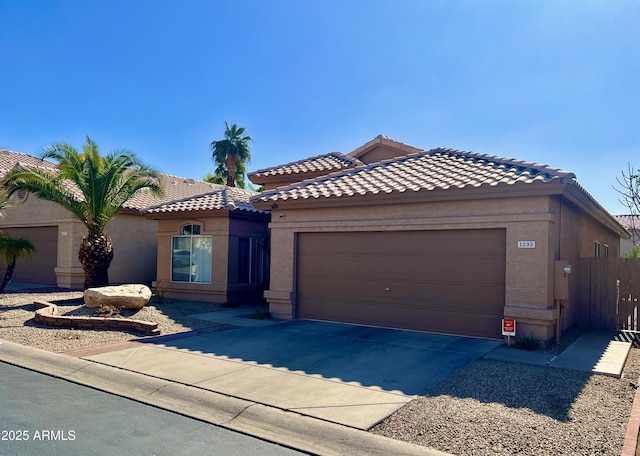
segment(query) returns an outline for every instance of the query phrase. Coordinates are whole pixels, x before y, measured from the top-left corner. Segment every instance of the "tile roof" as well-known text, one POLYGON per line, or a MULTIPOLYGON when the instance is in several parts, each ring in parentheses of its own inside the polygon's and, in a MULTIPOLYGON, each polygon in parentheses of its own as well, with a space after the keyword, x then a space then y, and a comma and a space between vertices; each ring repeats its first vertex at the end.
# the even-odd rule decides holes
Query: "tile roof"
POLYGON ((257 195, 257 192, 236 188, 220 186, 221 188, 205 194, 180 200, 169 202, 151 207, 145 212, 152 213, 162 213, 217 210, 239 210, 253 212, 265 212, 259 211, 249 202, 251 197, 257 195))
POLYGON ((4 176, 5 174, 17 164, 42 167, 53 170, 56 170, 56 165, 53 163, 25 153, 15 152, 0 148, 0 177, 4 176))
POLYGON ((355 158, 346 155, 340 152, 333 152, 316 156, 296 161, 285 164, 263 169, 248 173, 248 178, 300 174, 315 172, 325 172, 326 174, 337 171, 363 165, 361 161, 355 158))
POLYGON ((417 153, 422 152, 422 149, 417 148, 408 144, 402 142, 385 135, 379 134, 378 136, 361 146, 360 146, 348 154, 349 157, 358 158, 363 156, 373 148, 379 145, 388 146, 398 151, 398 156, 403 155, 407 155, 411 153, 417 153))
MULTIPOLYGON (((160 179, 165 193, 161 196, 154 196, 147 190, 142 190, 126 203, 123 207, 131 210, 144 211, 149 208, 179 201, 185 201, 191 198, 218 192, 227 188, 225 186, 192 179, 179 177, 166 174, 160 174, 160 179)), ((4 176, 8 171, 18 164, 28 166, 41 166, 54 173, 57 169, 54 163, 27 154, 0 149, 0 177, 4 176)), ((241 193, 233 192, 231 202, 236 201, 236 209, 257 211, 248 201, 253 192, 247 196, 244 190, 238 189, 241 193)), ((78 198, 83 198, 75 186, 70 185, 69 190, 78 198)), ((228 203, 225 208, 232 210, 233 204, 228 203)))
POLYGON ((612 217, 623 227, 628 230, 634 229, 636 230, 640 230, 640 215, 616 215, 612 217))
POLYGON ((268 202, 281 200, 296 199, 346 197, 357 195, 457 188, 504 185, 523 183, 562 181, 566 179, 576 179, 574 174, 544 165, 470 152, 441 148, 437 148, 362 166, 266 191, 256 196, 251 200, 268 202))
POLYGON ((223 185, 215 184, 193 179, 185 178, 164 174, 160 174, 160 178, 164 191, 163 195, 159 196, 154 196, 147 190, 142 190, 126 203, 123 207, 130 209, 135 209, 143 211, 151 207, 191 197, 196 197, 207 193, 226 188, 223 185))

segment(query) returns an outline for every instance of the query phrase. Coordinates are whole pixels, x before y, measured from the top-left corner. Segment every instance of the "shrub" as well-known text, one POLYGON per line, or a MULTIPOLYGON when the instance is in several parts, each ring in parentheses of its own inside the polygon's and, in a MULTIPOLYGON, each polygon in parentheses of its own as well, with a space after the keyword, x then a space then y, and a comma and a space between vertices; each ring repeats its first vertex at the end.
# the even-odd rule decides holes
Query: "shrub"
POLYGON ((531 334, 523 336, 517 337, 515 339, 514 347, 520 349, 531 351, 539 350, 542 346, 542 340, 531 333, 531 334))
POLYGON ((634 246, 630 251, 623 254, 623 257, 626 258, 640 258, 640 246, 634 246))

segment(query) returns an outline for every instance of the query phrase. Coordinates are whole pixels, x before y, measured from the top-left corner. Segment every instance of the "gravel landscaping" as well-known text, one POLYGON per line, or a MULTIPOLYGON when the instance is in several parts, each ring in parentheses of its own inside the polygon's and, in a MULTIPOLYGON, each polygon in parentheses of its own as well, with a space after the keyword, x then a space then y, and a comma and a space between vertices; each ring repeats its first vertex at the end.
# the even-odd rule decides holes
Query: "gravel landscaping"
MULTIPOLYGON (((477 360, 414 400, 372 429, 373 433, 426 446, 457 455, 620 455, 631 406, 640 375, 640 349, 633 348, 621 379, 551 368, 484 360, 477 360)), ((53 292, 0 294, 0 339, 55 352, 62 352, 114 342, 141 338, 138 334, 118 331, 90 331, 35 327, 33 301, 40 300, 55 302, 60 308, 60 313, 70 315, 90 315, 96 311, 82 306, 82 292, 53 292)), ((158 323, 161 335, 215 326, 212 322, 191 318, 192 314, 215 311, 219 306, 207 303, 167 300, 160 302, 153 301, 139 311, 122 311, 123 316, 158 323)), ((560 348, 568 343, 574 332, 560 348)))
MULTIPOLYGON (((33 301, 40 300, 52 302, 59 306, 60 315, 81 316, 98 315, 99 310, 86 308, 83 304, 82 291, 65 292, 8 293, 0 295, 0 339, 54 352, 62 352, 99 345, 112 342, 144 338, 137 332, 111 331, 98 331, 50 328, 35 326, 33 301)), ((159 302, 153 297, 151 302, 138 311, 122 310, 120 316, 157 323, 162 335, 216 326, 216 323, 190 317, 194 314, 214 311, 220 309, 219 305, 199 302, 166 300, 159 302)), ((119 316, 103 313, 99 316, 119 316)))

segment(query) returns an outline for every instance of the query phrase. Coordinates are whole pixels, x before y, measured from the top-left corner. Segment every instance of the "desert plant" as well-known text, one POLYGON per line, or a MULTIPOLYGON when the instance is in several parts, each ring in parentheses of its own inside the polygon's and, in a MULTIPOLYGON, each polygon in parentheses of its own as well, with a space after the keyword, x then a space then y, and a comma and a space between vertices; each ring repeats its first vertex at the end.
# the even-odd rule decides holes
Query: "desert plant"
POLYGON ((531 351, 539 350, 542 346, 542 340, 531 333, 523 336, 516 337, 515 340, 514 347, 519 349, 531 351))
POLYGON ((268 319, 270 317, 270 313, 269 312, 265 312, 258 309, 256 309, 253 314, 252 317, 253 319, 262 320, 268 319))
POLYGON ((0 285, 0 293, 3 293, 6 287, 9 283, 15 270, 17 261, 18 258, 31 257, 36 248, 31 241, 24 237, 19 237, 15 238, 8 235, 6 233, 0 232, 0 254, 2 257, 4 263, 7 267, 4 276, 0 285))
POLYGON ((126 150, 111 153, 105 156, 100 156, 97 144, 87 136, 81 153, 68 143, 57 143, 45 149, 42 159, 51 158, 57 161, 56 169, 31 166, 18 165, 7 173, 2 183, 6 186, 9 196, 20 190, 25 190, 34 194, 41 199, 58 203, 70 212, 84 224, 88 233, 80 243, 79 259, 85 274, 84 289, 108 285, 108 269, 113 258, 113 247, 111 238, 104 233, 107 223, 121 210, 125 203, 142 190, 147 190, 154 194, 160 194, 162 190, 158 173, 154 170, 138 161, 134 154, 126 150))

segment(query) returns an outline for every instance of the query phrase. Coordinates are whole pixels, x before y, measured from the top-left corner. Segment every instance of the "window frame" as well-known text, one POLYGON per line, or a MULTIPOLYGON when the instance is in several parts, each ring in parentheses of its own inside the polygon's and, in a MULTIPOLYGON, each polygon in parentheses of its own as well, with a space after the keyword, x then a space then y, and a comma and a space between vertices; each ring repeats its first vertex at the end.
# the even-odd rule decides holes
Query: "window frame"
POLYGON ((209 285, 213 283, 213 239, 211 235, 202 235, 202 228, 201 224, 194 223, 182 224, 179 230, 181 234, 172 236, 170 247, 171 251, 169 267, 170 282, 175 283, 198 284, 209 285), (204 239, 206 245, 209 250, 208 255, 209 264, 205 271, 208 269, 208 281, 196 280, 198 277, 198 272, 196 272, 194 277, 193 268, 198 271, 198 261, 195 257, 194 239, 204 239), (184 250, 188 252, 187 271, 186 276, 189 280, 177 280, 174 264, 176 260, 176 252, 184 250), (182 248, 176 248, 177 239, 189 239, 189 243, 188 249, 182 248))

